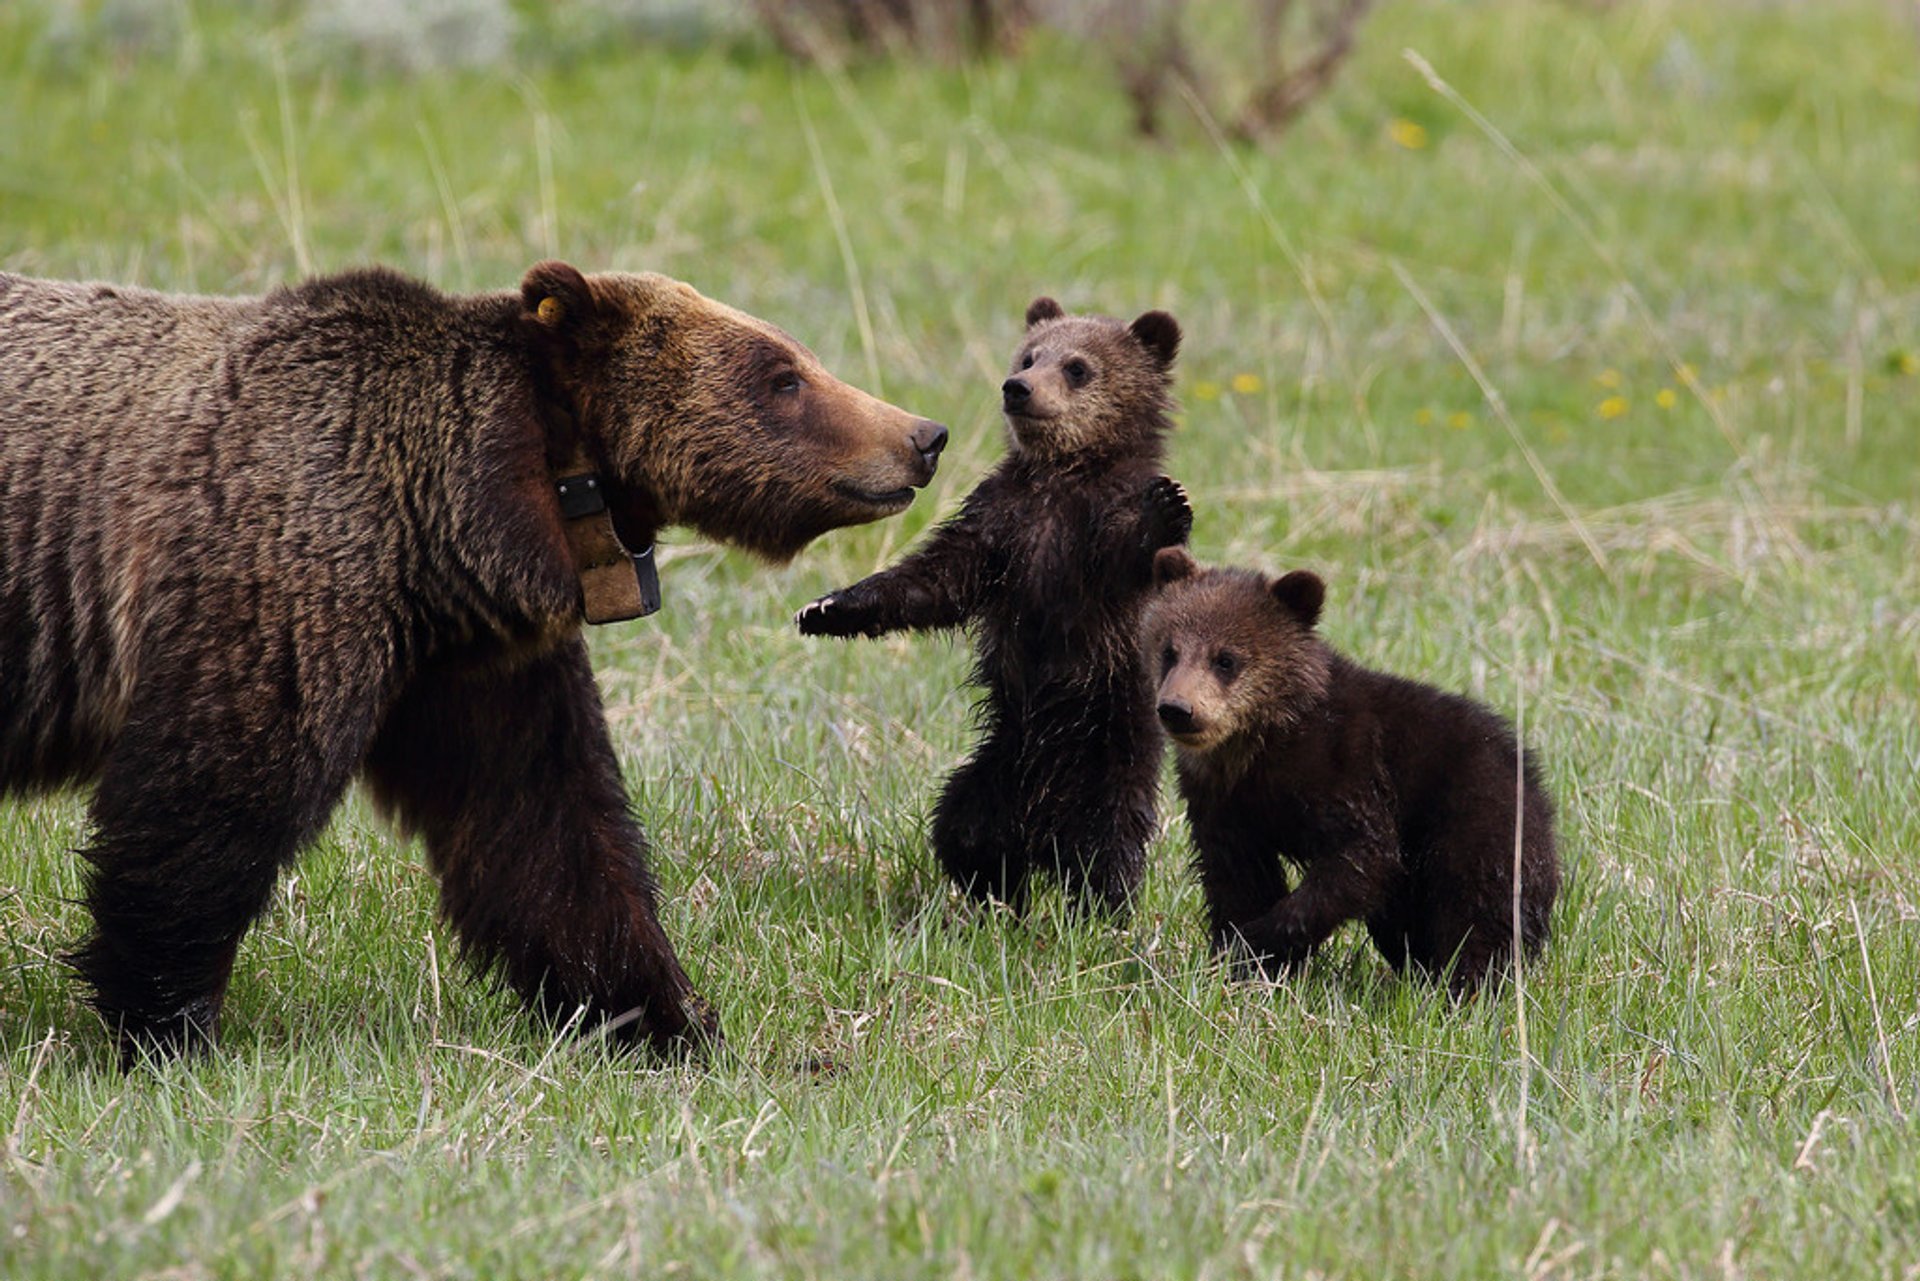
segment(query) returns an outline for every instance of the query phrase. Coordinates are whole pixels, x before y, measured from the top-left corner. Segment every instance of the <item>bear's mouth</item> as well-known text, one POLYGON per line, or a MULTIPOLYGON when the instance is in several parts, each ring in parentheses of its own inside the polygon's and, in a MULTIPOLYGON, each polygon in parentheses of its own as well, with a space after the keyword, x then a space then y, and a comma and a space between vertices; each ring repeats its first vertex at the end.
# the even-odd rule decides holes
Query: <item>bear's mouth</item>
POLYGON ((914 488, 909 486, 887 491, 875 491, 866 489, 843 480, 834 485, 835 493, 857 504, 890 513, 910 506, 914 495, 914 488))

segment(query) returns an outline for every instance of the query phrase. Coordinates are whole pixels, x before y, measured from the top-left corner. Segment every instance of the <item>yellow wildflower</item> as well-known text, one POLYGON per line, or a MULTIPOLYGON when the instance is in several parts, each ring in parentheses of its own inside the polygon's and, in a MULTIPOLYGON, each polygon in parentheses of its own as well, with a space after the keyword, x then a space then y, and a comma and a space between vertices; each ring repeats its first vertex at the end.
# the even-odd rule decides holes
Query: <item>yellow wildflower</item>
POLYGON ((1598 386, 1608 389, 1615 389, 1621 386, 1622 376, 1616 368, 1608 367, 1599 372, 1595 377, 1594 381, 1598 386))
POLYGON ((1628 410, 1628 400, 1623 396, 1616 395, 1608 397, 1598 404, 1596 411, 1601 418, 1607 420, 1615 419, 1625 414, 1628 410))
POLYGON ((1678 395, 1672 387, 1662 387, 1655 396, 1655 402, 1662 410, 1671 410, 1678 404, 1678 395))
POLYGON ((1447 422, 1449 427, 1458 430, 1469 428, 1473 423, 1473 415, 1466 411, 1454 411, 1448 415, 1447 422))
POLYGON ((1431 408, 1423 407, 1415 411, 1414 418, 1416 425, 1424 427, 1431 425, 1434 421, 1435 416, 1431 408))
POLYGON ((1404 118, 1396 118, 1388 126, 1388 135, 1393 143, 1404 149, 1411 150, 1422 150, 1429 144, 1429 134, 1425 127, 1414 121, 1404 118))
POLYGON ((1240 395, 1250 395, 1258 393, 1261 389, 1263 384, 1259 377, 1251 373, 1241 373, 1235 375, 1231 380, 1230 386, 1233 392, 1240 395))
POLYGON ((1910 351, 1900 353, 1897 364, 1897 368, 1900 374, 1910 376, 1920 372, 1920 354, 1910 351))
POLYGON ((1195 399, 1203 401, 1215 401, 1221 396, 1221 386, 1216 382, 1205 380, 1200 380, 1193 385, 1192 393, 1195 399))

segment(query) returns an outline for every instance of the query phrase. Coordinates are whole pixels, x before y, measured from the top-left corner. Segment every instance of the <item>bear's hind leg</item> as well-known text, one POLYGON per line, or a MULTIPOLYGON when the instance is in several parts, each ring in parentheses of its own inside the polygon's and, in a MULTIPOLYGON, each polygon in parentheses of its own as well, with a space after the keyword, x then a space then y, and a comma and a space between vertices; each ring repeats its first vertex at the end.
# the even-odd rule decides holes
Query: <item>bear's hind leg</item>
POLYGON ((1010 765, 1014 753, 996 736, 987 737, 973 756, 949 777, 933 810, 930 838, 937 857, 953 882, 975 900, 1004 902, 1019 912, 1025 907, 1031 870, 1030 858, 1017 820, 1018 782, 1010 765))
POLYGON ((1141 803, 1131 796, 1118 805, 1094 803, 1095 793, 1088 793, 1088 798, 1054 833, 1053 859, 1065 890, 1082 908, 1103 910, 1116 920, 1125 921, 1146 867, 1146 848, 1154 830, 1156 818, 1151 800, 1141 803))
POLYGON ((70 958, 94 991, 94 1005, 117 1034, 123 1066, 131 1067, 144 1052, 170 1054, 211 1044, 240 939, 268 904, 278 874, 323 824, 346 784, 290 744, 189 729, 190 717, 174 723, 157 714, 131 726, 114 749, 92 805, 93 839, 84 853, 91 866, 86 895, 95 930, 70 958))

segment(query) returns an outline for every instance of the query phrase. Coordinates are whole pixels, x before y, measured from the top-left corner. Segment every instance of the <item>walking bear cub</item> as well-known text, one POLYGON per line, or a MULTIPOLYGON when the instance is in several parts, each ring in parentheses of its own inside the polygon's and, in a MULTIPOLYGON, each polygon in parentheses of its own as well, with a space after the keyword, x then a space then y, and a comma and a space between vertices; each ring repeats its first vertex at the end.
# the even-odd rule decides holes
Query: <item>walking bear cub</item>
POLYGON ((1512 953, 1515 805, 1520 807, 1520 932, 1530 954, 1544 941, 1558 884, 1552 808, 1529 753, 1516 789, 1518 744, 1509 724, 1484 706, 1424 685, 1361 667, 1335 652, 1314 632, 1325 594, 1320 578, 1300 570, 1274 580, 1251 570, 1202 568, 1180 547, 1155 557, 1156 596, 1142 625, 1144 660, 1158 678, 1157 714, 1172 738, 1216 949, 1242 951, 1264 969, 1294 969, 1347 920, 1363 919, 1376 946, 1397 971, 1410 960, 1425 973, 1445 976, 1455 995, 1471 991, 1512 953), (1299 883, 1289 891, 1282 858, 1302 869, 1299 883))
POLYGON ((895 566, 809 604, 796 619, 806 635, 875 636, 894 630, 969 627, 974 638, 982 738, 972 757, 948 779, 930 824, 934 852, 954 881, 974 896, 1023 906, 1033 871, 1051 872, 1084 903, 1123 913, 1144 871, 1145 846, 1154 829, 1160 741, 1151 686, 1136 660, 1139 615, 1151 590, 1154 552, 1186 541, 1192 517, 1182 488, 1160 472, 1180 330, 1171 315, 1151 310, 1128 324, 1102 317, 1070 316, 1051 298, 1039 298, 1026 311, 1027 330, 1001 390, 1010 437, 1009 453, 919 550, 895 566))

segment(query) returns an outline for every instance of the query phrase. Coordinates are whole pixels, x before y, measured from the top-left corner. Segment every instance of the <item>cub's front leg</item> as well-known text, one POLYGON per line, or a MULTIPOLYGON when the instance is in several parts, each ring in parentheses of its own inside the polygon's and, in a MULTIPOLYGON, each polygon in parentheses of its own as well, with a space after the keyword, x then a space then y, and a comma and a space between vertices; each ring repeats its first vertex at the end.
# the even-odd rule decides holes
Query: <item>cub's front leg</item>
POLYGON ((1403 879, 1399 861, 1386 842, 1360 841, 1328 849, 1305 868, 1299 884, 1261 916, 1240 926, 1239 937, 1250 954, 1269 974, 1296 971, 1344 922, 1372 917, 1390 901, 1403 879))
POLYGON ((1186 544, 1191 534, 1193 514, 1185 488, 1170 476, 1161 474, 1147 484, 1143 497, 1139 527, 1141 548, 1151 561, 1152 555, 1164 547, 1186 544))
POLYGON ((889 610, 889 596, 901 595, 900 584, 887 582, 889 571, 875 575, 810 602, 795 615, 796 626, 803 635, 848 637, 859 636, 876 637, 900 625, 887 621, 905 612, 896 605, 889 610))
POLYGON ((933 630, 955 627, 965 622, 976 608, 986 573, 984 562, 990 552, 971 519, 964 516, 938 529, 925 547, 894 566, 811 602, 797 613, 794 621, 802 634, 813 636, 876 636, 903 629, 933 630))

